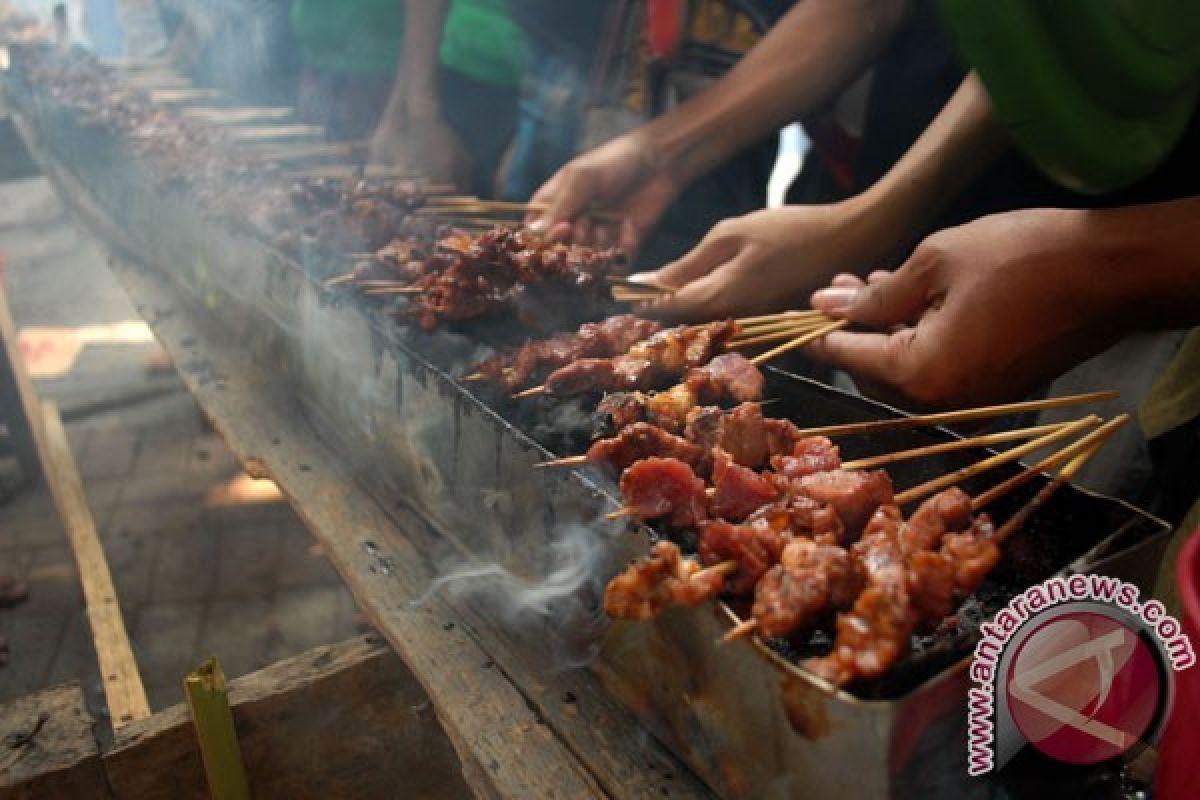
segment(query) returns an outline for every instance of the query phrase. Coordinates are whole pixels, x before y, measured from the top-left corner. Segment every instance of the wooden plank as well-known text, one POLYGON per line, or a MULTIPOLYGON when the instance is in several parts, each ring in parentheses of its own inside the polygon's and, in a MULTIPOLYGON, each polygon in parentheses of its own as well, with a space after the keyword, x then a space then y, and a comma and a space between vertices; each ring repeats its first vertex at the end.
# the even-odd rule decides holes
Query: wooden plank
POLYGON ((26 480, 36 481, 42 477, 41 464, 38 453, 41 439, 41 420, 40 407, 18 346, 17 335, 8 304, 5 288, 0 281, 0 381, 0 419, 5 423, 24 476, 26 480))
POLYGON ((452 597, 424 596, 436 572, 425 560, 432 533, 415 518, 400 524, 355 482, 308 425, 290 387, 255 368, 233 332, 184 304, 161 273, 115 261, 112 266, 137 306, 156 309, 154 332, 181 367, 181 374, 204 412, 243 462, 276 481, 317 538, 364 610, 423 684, 477 794, 500 797, 578 797, 604 794, 623 797, 711 797, 711 793, 619 706, 586 669, 547 673, 544 665, 526 662, 521 648, 487 616, 452 597), (205 374, 220 374, 221 381, 203 380, 205 374))
POLYGON ((93 721, 87 710, 81 686, 74 682, 49 688, 0 704, 0 800, 108 800, 113 797, 108 790, 93 729, 93 721))
POLYGON ((76 561, 110 716, 115 729, 150 715, 150 708, 128 637, 108 565, 58 411, 52 402, 43 404, 43 466, 54 501, 61 517, 76 561))
MULTIPOLYGON (((229 682, 229 696, 253 797, 259 800, 317 798, 367 799, 398 794, 435 800, 454 800, 471 796, 452 747, 442 730, 419 683, 377 635, 369 635, 315 649, 229 682)), ((203 800, 207 795, 203 767, 186 706, 179 704, 121 729, 102 762, 114 796, 123 800, 203 800)))

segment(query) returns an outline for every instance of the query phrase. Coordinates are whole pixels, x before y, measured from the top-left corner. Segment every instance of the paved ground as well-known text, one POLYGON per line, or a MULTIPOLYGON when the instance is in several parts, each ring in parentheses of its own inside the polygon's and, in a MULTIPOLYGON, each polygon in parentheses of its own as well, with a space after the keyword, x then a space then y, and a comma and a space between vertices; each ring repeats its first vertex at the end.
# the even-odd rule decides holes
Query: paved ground
MULTIPOLYGON (((65 375, 35 381, 40 396, 58 401, 102 538, 152 706, 157 709, 182 700, 181 676, 209 655, 216 654, 232 677, 317 645, 346 638, 356 631, 353 601, 290 508, 273 496, 266 502, 230 503, 247 480, 219 438, 206 429, 197 409, 173 371, 151 374, 145 367, 157 346, 133 337, 131 342, 88 344, 65 375)), ((103 700, 73 559, 47 494, 25 490, 0 507, 0 573, 24 576, 32 586, 29 603, 0 613, 0 635, 11 641, 11 664, 0 671, 0 701, 65 679, 82 679, 95 712, 102 710, 103 700)), ((0 183, 0 251, 7 260, 6 288, 18 328, 100 326, 138 318, 109 272, 94 241, 71 222, 46 181, 38 177, 0 183)), ((71 332, 53 332, 26 347, 31 360, 52 358, 51 349, 71 332)), ((7 463, 0 457, 0 482, 7 463)))

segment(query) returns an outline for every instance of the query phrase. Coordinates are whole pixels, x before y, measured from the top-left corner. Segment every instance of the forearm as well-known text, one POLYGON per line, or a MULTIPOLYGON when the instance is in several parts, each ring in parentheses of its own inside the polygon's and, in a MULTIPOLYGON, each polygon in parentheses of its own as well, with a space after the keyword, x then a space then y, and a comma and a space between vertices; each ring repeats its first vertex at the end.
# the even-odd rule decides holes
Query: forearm
POLYGON ((855 80, 872 62, 900 24, 906 9, 906 0, 800 0, 729 73, 708 90, 644 127, 638 133, 658 164, 683 183, 688 183, 739 151, 819 107, 855 80))
POLYGON ((438 115, 437 84, 438 54, 449 0, 412 0, 404 4, 405 22, 402 53, 384 114, 385 119, 398 119, 404 116, 426 117, 438 115))
POLYGON ((863 232, 879 242, 881 252, 885 252, 930 221, 938 211, 955 198, 969 182, 991 165, 1007 146, 1007 135, 993 114, 990 100, 978 78, 971 73, 927 128, 899 161, 873 186, 847 202, 862 224, 863 232))
POLYGON ((1114 209, 1077 211, 1073 235, 1064 247, 1074 247, 1087 254, 1080 283, 1088 279, 1088 289, 1100 293, 1102 303, 1115 314, 1115 322, 1126 325, 1133 331, 1200 326, 1200 196, 1173 201, 1114 209))

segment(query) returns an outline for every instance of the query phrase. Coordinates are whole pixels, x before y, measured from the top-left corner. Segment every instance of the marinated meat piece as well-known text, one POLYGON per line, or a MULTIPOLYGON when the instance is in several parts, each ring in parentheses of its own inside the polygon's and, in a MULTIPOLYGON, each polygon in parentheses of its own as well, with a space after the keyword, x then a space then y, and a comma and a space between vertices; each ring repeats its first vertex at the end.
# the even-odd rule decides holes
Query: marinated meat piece
POLYGON ((624 503, 635 510, 636 516, 643 520, 666 519, 670 526, 676 528, 692 528, 705 518, 707 501, 704 481, 699 478, 688 464, 675 459, 652 457, 638 461, 625 470, 621 478, 620 487, 624 503))
POLYGON ((858 679, 870 679, 880 677, 907 652, 914 627, 914 620, 908 595, 904 586, 890 585, 868 587, 858 598, 851 611, 839 615, 836 627, 836 638, 833 651, 826 657, 808 660, 805 664, 807 668, 839 687, 858 679))
POLYGON ((411 298, 411 311, 424 329, 432 329, 442 321, 472 319, 498 311, 518 312, 535 302, 535 294, 574 287, 572 298, 580 302, 598 301, 601 285, 597 278, 623 263, 623 256, 616 250, 601 250, 553 243, 528 230, 498 227, 476 236, 465 249, 461 243, 447 249, 452 260, 445 268, 428 274, 413 286, 424 290, 411 298))
POLYGON ((729 520, 742 520, 757 510, 778 498, 779 493, 773 483, 752 470, 734 463, 732 456, 721 448, 713 448, 712 453, 713 470, 712 477, 715 494, 711 504, 711 516, 729 520))
POLYGON ((608 395, 598 408, 598 428, 603 431, 619 430, 621 426, 637 421, 650 421, 674 433, 683 432, 689 415, 697 406, 722 403, 732 400, 739 402, 757 401, 760 397, 762 378, 756 367, 738 354, 727 354, 715 357, 707 366, 690 369, 682 383, 661 392, 633 392, 608 395))
POLYGON ((633 345, 624 354, 608 359, 582 359, 556 370, 548 376, 544 384, 547 393, 556 396, 567 396, 589 392, 608 391, 627 391, 659 388, 673 379, 682 378, 687 368, 704 365, 716 355, 737 329, 732 320, 697 326, 682 326, 663 330, 633 345))
POLYGON ((958 595, 964 597, 974 592, 1000 560, 1001 552, 994 538, 995 531, 991 518, 981 513, 973 522, 969 530, 959 533, 946 533, 942 539, 940 553, 954 565, 954 585, 958 595))
POLYGON ((928 551, 922 551, 911 554, 907 561, 907 583, 916 629, 920 631, 932 630, 948 615, 953 611, 955 604, 955 564, 941 553, 928 551))
POLYGON ((646 420, 674 433, 681 433, 685 428, 688 413, 696 406, 696 396, 689 384, 680 384, 665 391, 644 395, 645 415, 646 420))
POLYGON ((596 391, 621 391, 637 387, 637 377, 641 374, 638 370, 649 370, 649 362, 641 361, 635 364, 617 364, 615 359, 590 358, 577 360, 553 371, 544 382, 545 394, 557 397, 566 397, 596 391), (626 368, 625 372, 619 371, 622 366, 626 368))
POLYGON ((639 460, 655 456, 678 459, 695 467, 706 459, 706 451, 686 440, 645 422, 627 426, 618 436, 595 442, 587 451, 587 459, 593 464, 607 468, 618 474, 639 460))
POLYGON ((827 438, 822 436, 804 437, 795 442, 790 455, 772 455, 771 460, 772 468, 779 474, 791 479, 798 479, 812 474, 840 469, 841 465, 840 449, 827 438))
POLYGON ((749 595, 771 565, 775 563, 782 548, 776 549, 777 538, 767 530, 759 531, 748 525, 737 525, 721 520, 707 520, 699 525, 698 552, 702 563, 710 566, 729 561, 737 562, 737 570, 726 580, 725 591, 734 596, 749 595))
POLYGON ((937 549, 945 532, 963 530, 969 526, 971 518, 971 498, 955 486, 938 493, 923 501, 904 526, 902 536, 905 549, 910 552, 937 549))
POLYGON ((797 442, 809 437, 804 436, 791 420, 774 418, 768 418, 764 420, 765 435, 767 443, 767 450, 770 454, 779 455, 791 454, 797 442))
POLYGON ((744 356, 738 353, 727 353, 717 356, 705 365, 689 370, 684 381, 696 396, 696 404, 710 405, 730 401, 741 403, 761 400, 764 381, 762 373, 744 356))
POLYGON ((784 497, 781 501, 760 508, 747 517, 746 523, 781 533, 786 532, 790 535, 806 536, 822 543, 842 543, 845 537, 845 528, 835 509, 804 495, 793 494, 784 497))
POLYGON ((752 613, 759 624, 759 632, 766 637, 787 637, 812 628, 835 609, 847 607, 852 602, 862 586, 862 576, 856 563, 845 549, 834 545, 822 545, 805 538, 796 538, 784 548, 780 563, 770 568, 757 585, 752 613))
POLYGON ((575 332, 558 334, 549 338, 528 342, 519 348, 499 354, 477 366, 476 371, 481 372, 510 391, 539 381, 550 371, 580 358, 613 356, 624 352, 634 344, 660 330, 662 325, 654 321, 640 319, 631 315, 617 315, 595 323, 586 323, 575 332))
POLYGON ((671 542, 661 541, 654 545, 649 555, 636 561, 623 573, 613 578, 606 587, 604 605, 607 614, 616 619, 651 620, 671 606, 696 606, 720 594, 730 568, 723 564, 704 568, 695 560, 683 558, 678 546, 671 542))
POLYGON ((684 437, 707 450, 718 447, 729 453, 737 464, 756 469, 766 464, 769 454, 767 437, 761 407, 754 403, 744 403, 729 411, 712 408, 696 408, 689 414, 684 437))
MULTIPOLYGON (((646 396, 640 392, 617 392, 605 395, 598 405, 595 420, 595 435, 599 437, 609 437, 622 430, 626 427, 637 422, 647 421, 645 412, 646 396)), ((681 431, 667 429, 672 433, 680 433, 681 431)), ((667 426, 659 425, 665 429, 667 426)))
POLYGON ((843 523, 849 537, 854 539, 878 507, 893 502, 893 487, 888 474, 882 470, 866 471, 850 471, 836 470, 806 476, 793 483, 793 489, 835 509, 843 523))

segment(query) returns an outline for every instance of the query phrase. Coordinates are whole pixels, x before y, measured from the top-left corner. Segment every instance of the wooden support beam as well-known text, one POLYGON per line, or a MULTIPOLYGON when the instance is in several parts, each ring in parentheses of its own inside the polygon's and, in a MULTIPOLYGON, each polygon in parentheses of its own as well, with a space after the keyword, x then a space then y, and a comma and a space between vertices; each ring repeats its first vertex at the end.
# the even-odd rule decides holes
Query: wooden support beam
POLYGON ((7 800, 110 800, 112 796, 108 790, 93 729, 93 721, 87 710, 81 686, 74 682, 49 688, 0 704, 0 798, 7 800))
POLYGON ((42 451, 43 468, 77 565, 104 690, 114 730, 150 715, 150 708, 128 637, 108 565, 58 411, 54 404, 46 402, 42 416, 44 440, 42 451))
MULTIPOLYGON (((452 800, 471 796, 456 757, 418 681, 377 636, 371 635, 317 648, 230 682, 229 695, 252 796, 258 800, 298 800, 304 798, 342 798, 349 800, 399 796, 452 800)), ((186 706, 180 704, 123 728, 102 761, 114 796, 122 800, 203 800, 208 797, 202 761, 186 706)))

